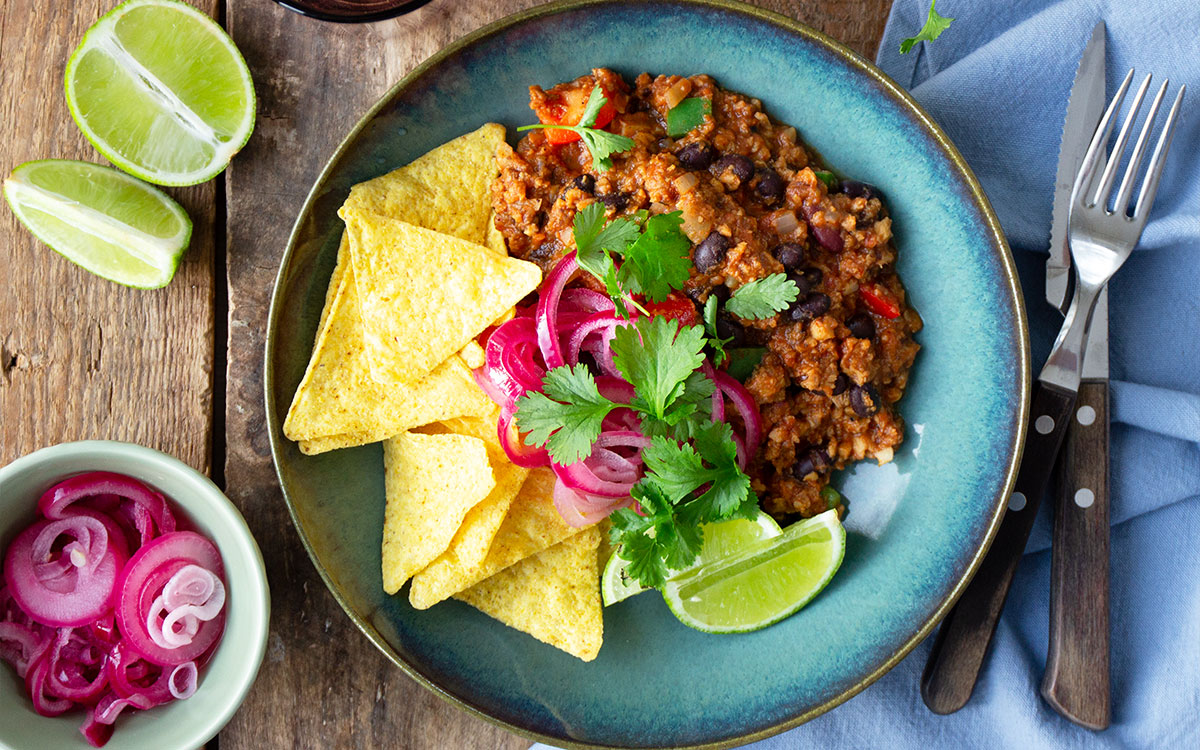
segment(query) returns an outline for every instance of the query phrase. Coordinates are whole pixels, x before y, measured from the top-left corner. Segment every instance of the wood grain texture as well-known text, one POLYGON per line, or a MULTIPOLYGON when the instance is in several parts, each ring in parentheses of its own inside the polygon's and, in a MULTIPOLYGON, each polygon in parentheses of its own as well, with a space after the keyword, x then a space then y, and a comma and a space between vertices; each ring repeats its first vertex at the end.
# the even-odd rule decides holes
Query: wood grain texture
POLYGON ((1047 660, 1041 691, 1047 702, 1065 717, 1087 728, 1102 730, 1111 722, 1109 558, 1110 552, 1109 499, 1109 385, 1107 381, 1083 381, 1060 457, 1052 542, 1050 620, 1047 660))
MULTIPOLYGON (((42 447, 66 441, 94 438, 125 440, 164 450, 203 472, 209 470, 212 417, 214 184, 167 191, 186 208, 195 225, 190 247, 174 280, 162 291, 131 290, 89 274, 47 248, 22 227, 5 203, 0 211, 0 465, 42 447)), ((65 105, 62 74, 68 58, 89 25, 117 4, 116 0, 81 0, 69 3, 34 0, 2 0, 0 12, 0 174, 6 175, 18 164, 31 159, 66 158, 106 163, 79 132, 65 105)), ((219 0, 201 0, 196 6, 213 13, 219 0)))
MULTIPOLYGON (((220 750, 270 748, 526 748, 529 742, 451 706, 410 680, 361 636, 321 583, 288 518, 272 466, 263 409, 262 363, 269 296, 288 233, 308 190, 332 150, 363 112, 396 80, 447 43, 509 13, 539 4, 533 0, 496 0, 486 3, 437 1, 401 19, 364 26, 323 24, 291 14, 264 0, 231 0, 227 13, 228 28, 250 64, 260 100, 257 131, 228 173, 228 239, 229 333, 225 477, 228 495, 240 506, 263 549, 272 591, 272 624, 267 658, 247 702, 220 736, 220 750)), ((871 58, 883 29, 891 0, 769 1, 756 3, 803 20, 871 58)))

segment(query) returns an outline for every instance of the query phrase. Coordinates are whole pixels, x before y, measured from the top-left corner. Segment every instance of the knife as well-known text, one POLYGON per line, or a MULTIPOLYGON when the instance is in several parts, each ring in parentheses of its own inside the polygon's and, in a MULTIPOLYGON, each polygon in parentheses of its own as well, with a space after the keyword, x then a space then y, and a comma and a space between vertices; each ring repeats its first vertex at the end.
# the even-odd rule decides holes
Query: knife
MULTIPOLYGON (((978 571, 941 625, 920 683, 923 700, 934 713, 945 714, 959 710, 969 700, 1001 612, 1019 560, 1066 431, 1064 425, 1076 413, 1074 392, 1038 379, 1034 389, 1030 413, 1039 417, 1027 434, 1021 466, 1006 515, 978 571)), ((1082 55, 1069 98, 1058 167, 1053 214, 1050 258, 1047 268, 1047 298, 1060 310, 1069 303, 1070 259, 1066 235, 1070 194, 1078 171, 1106 103, 1104 89, 1105 27, 1102 21, 1094 29, 1082 55)), ((1053 706, 1071 705, 1075 681, 1065 681, 1062 666, 1072 664, 1071 654, 1059 649, 1055 671, 1046 673, 1051 686, 1043 691, 1053 706)), ((1059 634, 1059 644, 1070 640, 1068 628, 1051 629, 1059 634)), ((1070 609, 1060 607, 1059 612, 1066 616, 1070 609)), ((1105 334, 1104 357, 1108 359, 1105 334)), ((1106 318, 1100 328, 1106 332, 1106 318)))
MULTIPOLYGON (((1107 290, 1098 299, 1084 359, 1078 398, 1058 462, 1052 546, 1050 619, 1047 664, 1041 687, 1043 698, 1062 716, 1091 729, 1105 729, 1110 723, 1109 633, 1108 338, 1107 290)), ((1068 209, 1072 186, 1089 142, 1105 106, 1105 25, 1099 22, 1080 61, 1068 105, 1059 157, 1046 279, 1046 300, 1064 313, 1069 302, 1070 257, 1067 239, 1068 209)))

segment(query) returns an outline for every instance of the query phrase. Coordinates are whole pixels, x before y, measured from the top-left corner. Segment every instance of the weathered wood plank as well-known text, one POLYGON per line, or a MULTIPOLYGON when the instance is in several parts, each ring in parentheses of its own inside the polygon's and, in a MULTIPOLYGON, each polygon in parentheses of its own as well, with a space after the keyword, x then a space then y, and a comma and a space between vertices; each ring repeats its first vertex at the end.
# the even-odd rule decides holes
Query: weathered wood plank
MULTIPOLYGON (((0 215, 0 465, 43 446, 86 438, 127 440, 163 450, 206 472, 209 468, 212 419, 214 183, 169 191, 187 210, 195 225, 190 248, 174 281, 162 291, 131 290, 90 275, 51 251, 22 227, 5 204, 0 215)), ((88 26, 117 3, 113 0, 82 0, 70 3, 46 3, 35 0, 4 0, 0 5, 0 172, 7 175, 15 165, 31 159, 67 158, 106 163, 74 125, 64 100, 62 74, 69 56, 88 26)), ((217 0, 202 0, 194 4, 213 13, 217 0)))
MULTIPOLYGON (((400 748, 527 748, 528 742, 454 708, 403 675, 363 638, 324 588, 290 524, 272 469, 263 411, 262 364, 267 308, 278 263, 297 212, 325 159, 363 111, 397 79, 448 42, 508 13, 538 4, 535 0, 496 0, 488 3, 436 2, 402 19, 362 27, 323 24, 291 14, 261 0, 230 0, 227 18, 232 35, 248 59, 259 92, 258 130, 229 172, 228 215, 229 344, 226 483, 230 496, 242 508, 264 551, 272 590, 273 614, 268 656, 250 697, 220 737, 221 750, 268 747, 319 748, 395 747, 400 748)), ((873 55, 891 0, 764 0, 758 3, 805 21, 867 55, 873 55)))

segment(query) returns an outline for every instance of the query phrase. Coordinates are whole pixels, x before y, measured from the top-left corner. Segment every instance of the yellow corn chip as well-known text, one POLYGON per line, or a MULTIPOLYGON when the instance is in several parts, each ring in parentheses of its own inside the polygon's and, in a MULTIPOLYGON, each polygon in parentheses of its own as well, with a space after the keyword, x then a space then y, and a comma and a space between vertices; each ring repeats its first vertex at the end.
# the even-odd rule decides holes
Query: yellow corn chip
POLYGON ((472 369, 476 369, 485 365, 485 352, 478 342, 473 339, 459 352, 459 355, 467 366, 472 369))
POLYGON ((451 434, 435 435, 402 433, 384 442, 386 505, 382 550, 383 588, 390 594, 396 593, 411 575, 425 567, 448 547, 467 513, 487 496, 495 485, 484 442, 475 438, 451 434))
POLYGON ((600 534, 596 527, 591 527, 531 557, 525 559, 454 596, 509 626, 527 633, 541 641, 567 652, 586 662, 595 659, 601 646, 603 631, 597 550, 600 534))
POLYGON ((542 271, 533 263, 496 255, 480 245, 379 215, 358 213, 344 206, 341 212, 348 225, 353 273, 363 322, 364 338, 373 378, 384 383, 411 382, 423 377, 463 346, 540 284, 542 271))
POLYGON ((467 588, 516 563, 580 532, 565 522, 555 509, 552 496, 555 477, 550 469, 542 467, 531 471, 500 526, 483 561, 479 565, 467 566, 452 553, 442 556, 415 575, 410 590, 410 602, 416 609, 425 609, 467 588))
POLYGON ((505 517, 530 470, 512 464, 500 449, 489 447, 488 454, 496 485, 486 498, 468 512, 446 551, 441 556, 453 556, 461 565, 474 568, 482 563, 505 517))
POLYGON ((301 450, 309 454, 331 449, 376 442, 413 427, 456 416, 479 416, 493 413, 494 405, 475 382, 465 363, 457 356, 450 357, 425 378, 412 384, 383 385, 373 379, 366 359, 356 285, 348 256, 347 244, 344 240, 331 284, 336 281, 339 288, 326 308, 324 322, 305 376, 297 390, 284 425, 285 436, 301 442, 301 450))
POLYGON ((355 213, 372 213, 404 221, 465 240, 494 247, 494 240, 488 240, 491 223, 490 187, 499 170, 495 157, 497 147, 504 142, 505 130, 501 125, 489 123, 476 130, 439 146, 404 167, 353 187, 344 208, 355 213))
POLYGON ((435 425, 451 433, 467 435, 478 438, 496 448, 500 448, 498 429, 498 420, 500 413, 500 408, 496 405, 491 412, 484 416, 471 416, 450 418, 440 421, 435 425))

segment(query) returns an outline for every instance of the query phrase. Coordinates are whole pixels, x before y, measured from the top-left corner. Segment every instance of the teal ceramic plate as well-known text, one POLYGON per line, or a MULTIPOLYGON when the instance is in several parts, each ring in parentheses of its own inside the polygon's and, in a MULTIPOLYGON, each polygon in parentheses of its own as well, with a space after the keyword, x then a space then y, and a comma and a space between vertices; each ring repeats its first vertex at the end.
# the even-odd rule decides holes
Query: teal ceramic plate
POLYGON ((903 91, 862 58, 824 36, 785 18, 727 2, 572 2, 540 8, 496 23, 444 49, 395 86, 348 136, 317 181, 295 227, 275 288, 266 353, 266 403, 276 465, 294 520, 318 569, 347 612, 380 649, 414 678, 453 701, 526 735, 560 745, 595 746, 733 745, 796 725, 852 696, 895 664, 937 623, 974 570, 1002 514, 1023 438, 1029 378, 1026 325, 1011 258, 986 199, 952 143, 903 91), (604 644, 596 661, 585 664, 452 600, 420 613, 381 590, 380 547, 384 500, 381 448, 377 445, 305 457, 279 428, 308 359, 342 227, 335 213, 352 185, 406 163, 438 144, 493 120, 512 128, 534 120, 527 107, 529 84, 551 85, 587 72, 593 66, 610 66, 630 77, 642 72, 713 75, 721 85, 760 98, 773 118, 791 124, 840 172, 882 187, 894 220, 902 277, 926 324, 918 339, 923 347, 901 408, 910 432, 894 464, 863 468, 837 479, 851 500, 846 560, 830 586, 801 613, 768 629, 747 635, 712 636, 686 629, 653 594, 636 597, 606 610, 604 644))

